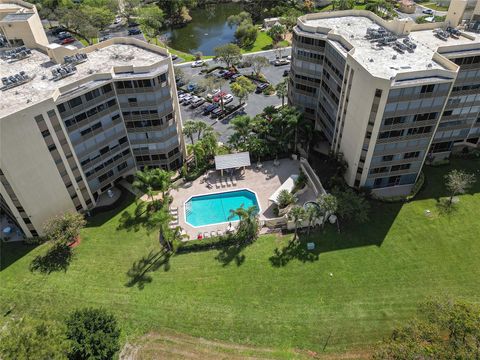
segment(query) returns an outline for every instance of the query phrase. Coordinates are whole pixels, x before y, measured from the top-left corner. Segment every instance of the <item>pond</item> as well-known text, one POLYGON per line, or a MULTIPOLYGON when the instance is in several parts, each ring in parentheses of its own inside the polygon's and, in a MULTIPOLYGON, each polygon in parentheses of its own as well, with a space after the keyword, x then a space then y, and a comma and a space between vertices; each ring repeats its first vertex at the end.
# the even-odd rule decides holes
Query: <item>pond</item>
POLYGON ((194 9, 189 12, 193 20, 183 27, 170 30, 163 33, 162 36, 167 38, 168 45, 174 49, 189 53, 194 53, 200 51, 204 55, 214 55, 214 48, 233 41, 234 37, 235 27, 230 28, 227 23, 227 18, 231 15, 237 14, 243 10, 241 4, 237 3, 224 3, 208 5, 204 8, 194 9))

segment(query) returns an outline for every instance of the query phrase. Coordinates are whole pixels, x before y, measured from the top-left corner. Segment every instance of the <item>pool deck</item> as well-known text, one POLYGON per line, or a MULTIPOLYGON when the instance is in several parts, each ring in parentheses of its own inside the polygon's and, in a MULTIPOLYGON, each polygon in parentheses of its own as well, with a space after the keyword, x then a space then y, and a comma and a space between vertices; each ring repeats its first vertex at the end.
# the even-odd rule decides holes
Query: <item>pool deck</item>
MULTIPOLYGON (((236 186, 230 186, 217 188, 215 184, 221 175, 218 171, 210 170, 207 182, 204 181, 203 176, 192 182, 184 184, 177 189, 170 192, 173 197, 171 208, 178 208, 178 225, 184 229, 190 239, 196 239, 198 234, 201 233, 221 230, 225 233, 229 223, 211 225, 199 227, 193 227, 185 221, 185 211, 184 204, 192 196, 212 194, 243 189, 247 189, 256 193, 261 210, 260 215, 260 220, 264 220, 274 218, 273 207, 268 199, 287 178, 293 174, 299 174, 299 161, 288 159, 281 159, 279 166, 274 166, 273 161, 263 162, 261 169, 257 169, 255 163, 250 167, 246 168, 244 172, 239 170, 235 173, 237 181, 236 186), (207 183, 213 184, 211 188, 207 188, 207 183)), ((302 205, 306 201, 315 199, 313 191, 309 188, 305 193, 301 194, 298 199, 298 203, 302 205)))

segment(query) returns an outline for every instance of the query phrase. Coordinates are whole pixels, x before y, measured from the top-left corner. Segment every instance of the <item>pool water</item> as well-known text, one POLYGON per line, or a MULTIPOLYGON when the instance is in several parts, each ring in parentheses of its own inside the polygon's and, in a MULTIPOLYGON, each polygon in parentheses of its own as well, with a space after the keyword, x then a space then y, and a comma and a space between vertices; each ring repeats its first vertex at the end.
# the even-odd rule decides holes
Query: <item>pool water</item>
POLYGON ((259 206, 256 194, 251 191, 243 189, 244 190, 239 190, 213 194, 207 195, 195 196, 189 199, 185 204, 186 221, 191 225, 197 227, 239 220, 240 219, 236 216, 229 220, 230 211, 238 208, 242 206, 247 209, 251 206, 256 206, 259 210, 259 206))

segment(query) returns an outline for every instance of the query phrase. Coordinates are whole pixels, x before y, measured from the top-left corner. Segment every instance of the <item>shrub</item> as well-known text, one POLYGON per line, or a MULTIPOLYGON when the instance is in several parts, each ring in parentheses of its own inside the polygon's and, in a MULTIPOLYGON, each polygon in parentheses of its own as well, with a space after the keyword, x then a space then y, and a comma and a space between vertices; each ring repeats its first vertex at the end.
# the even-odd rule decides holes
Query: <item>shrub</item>
POLYGON ((296 179, 294 189, 291 191, 294 193, 304 188, 306 185, 308 181, 308 179, 305 173, 300 169, 300 172, 298 178, 296 179))
POLYGON ((289 191, 285 189, 284 188, 279 194, 277 198, 277 203, 279 208, 281 209, 286 207, 291 204, 295 202, 295 198, 293 194, 289 191))
POLYGON ((263 94, 266 95, 272 95, 275 93, 275 89, 274 86, 270 85, 269 85, 263 90, 263 94))
POLYGON ((119 340, 120 332, 115 317, 103 309, 85 308, 86 309, 77 310, 70 314, 66 321, 67 329, 66 334, 68 339, 72 340, 72 346, 69 358, 77 360, 86 359, 95 360, 93 359, 104 360, 112 359, 116 352, 120 349, 119 340))

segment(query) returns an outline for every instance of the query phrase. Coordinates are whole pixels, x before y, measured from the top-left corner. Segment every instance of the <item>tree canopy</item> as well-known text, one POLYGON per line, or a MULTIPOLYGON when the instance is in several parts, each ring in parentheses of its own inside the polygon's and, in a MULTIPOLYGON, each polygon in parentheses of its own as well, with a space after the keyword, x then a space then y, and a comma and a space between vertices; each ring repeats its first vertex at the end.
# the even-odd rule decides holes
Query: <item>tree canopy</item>
POLYGON ((81 230, 86 224, 86 222, 83 215, 79 213, 75 212, 67 212, 61 215, 56 216, 50 219, 45 223, 43 228, 46 238, 51 241, 61 244, 67 244, 70 242, 75 240, 79 235, 81 230))
POLYGON ((229 43, 215 48, 214 51, 216 58, 220 61, 224 62, 227 67, 231 67, 234 64, 238 62, 242 59, 241 49, 237 45, 229 43))

